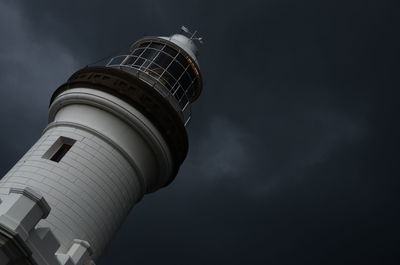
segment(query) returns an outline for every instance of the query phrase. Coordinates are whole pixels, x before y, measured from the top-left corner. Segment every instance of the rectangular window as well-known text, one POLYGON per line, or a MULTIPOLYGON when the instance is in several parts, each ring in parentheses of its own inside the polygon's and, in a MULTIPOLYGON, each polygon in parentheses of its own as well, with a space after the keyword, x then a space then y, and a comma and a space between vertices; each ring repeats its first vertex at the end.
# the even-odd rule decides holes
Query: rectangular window
POLYGON ((66 155, 76 141, 73 139, 61 136, 62 137, 58 138, 45 154, 44 154, 42 158, 51 160, 55 162, 60 162, 62 158, 66 155))
POLYGON ((57 151, 50 159, 51 160, 57 162, 59 162, 69 150, 72 146, 68 144, 62 144, 60 148, 57 151))

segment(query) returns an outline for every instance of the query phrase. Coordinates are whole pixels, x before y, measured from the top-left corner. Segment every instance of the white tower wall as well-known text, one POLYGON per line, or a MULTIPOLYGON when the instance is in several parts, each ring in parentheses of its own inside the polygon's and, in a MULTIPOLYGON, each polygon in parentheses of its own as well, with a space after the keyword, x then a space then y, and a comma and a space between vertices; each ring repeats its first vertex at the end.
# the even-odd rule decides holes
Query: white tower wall
POLYGON ((60 94, 55 100, 50 108, 50 122, 42 136, 35 144, 7 174, 0 182, 0 196, 9 194, 9 188, 23 188, 28 187, 41 192, 51 208, 49 216, 40 222, 38 227, 50 227, 61 244, 59 252, 66 253, 77 239, 89 242, 95 260, 102 251, 134 205, 152 185, 162 185, 171 172, 171 157, 167 146, 157 129, 143 115, 130 105, 109 94, 88 88, 75 88, 60 94), (76 141, 59 163, 43 157, 46 153, 60 137, 66 137, 76 141))

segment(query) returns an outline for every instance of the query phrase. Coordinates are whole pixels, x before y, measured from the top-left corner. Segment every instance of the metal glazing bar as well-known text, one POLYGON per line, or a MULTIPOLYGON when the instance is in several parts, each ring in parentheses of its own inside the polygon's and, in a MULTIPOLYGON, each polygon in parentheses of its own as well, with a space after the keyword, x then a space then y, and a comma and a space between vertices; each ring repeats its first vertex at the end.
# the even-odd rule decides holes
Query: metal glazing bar
MULTIPOLYGON (((178 83, 180 81, 182 77, 187 71, 188 68, 189 70, 189 65, 187 65, 185 69, 184 69, 182 73, 179 77, 177 81, 178 83)), ((184 87, 182 87, 184 92, 185 92, 186 95, 186 91, 184 87)), ((188 76, 190 77, 189 73, 188 76)))
POLYGON ((126 62, 131 56, 132 55, 127 55, 124 60, 120 63, 120 65, 124 65, 126 62))
POLYGON ((107 66, 110 65, 111 65, 112 62, 118 58, 124 57, 128 55, 119 55, 121 56, 116 56, 110 59, 109 63, 108 62, 107 66))
MULTIPOLYGON (((164 70, 160 76, 160 77, 164 75, 164 74, 174 61, 176 61, 176 59, 179 54, 179 51, 175 56, 175 58, 174 56, 171 62, 170 62, 166 68, 163 68, 164 70)), ((175 84, 174 85, 175 87, 175 84)))
POLYGON ((143 54, 150 45, 152 43, 150 42, 146 45, 148 46, 139 47, 133 50, 130 55, 133 55, 134 52, 139 49, 142 49, 142 52, 136 56, 138 56, 138 58, 131 64, 134 64, 140 57, 141 59, 141 55, 143 55, 143 54))
MULTIPOLYGON (((176 82, 178 83, 179 82, 181 78, 187 70, 189 66, 189 65, 185 68, 184 69, 184 70, 179 77, 176 82)), ((175 94, 177 90, 177 89, 173 92, 174 96, 175 94)), ((184 88, 183 89, 185 92, 184 88)))
POLYGON ((146 65, 148 66, 144 69, 147 70, 149 66, 153 63, 154 63, 154 62, 161 52, 162 51, 157 49, 151 48, 154 50, 158 51, 158 52, 151 61, 151 62, 153 62, 148 65, 146 65))
POLYGON ((189 116, 184 125, 186 127, 189 123, 191 119, 191 116, 189 116))
POLYGON ((190 103, 188 100, 187 102, 183 108, 182 107, 182 111, 186 111, 185 110, 188 106, 190 103))

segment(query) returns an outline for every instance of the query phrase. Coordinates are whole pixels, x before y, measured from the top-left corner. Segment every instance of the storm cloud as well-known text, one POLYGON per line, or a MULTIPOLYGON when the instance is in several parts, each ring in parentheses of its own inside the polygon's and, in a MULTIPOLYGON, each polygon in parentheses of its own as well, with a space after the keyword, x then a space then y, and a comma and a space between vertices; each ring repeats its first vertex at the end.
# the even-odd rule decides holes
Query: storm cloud
POLYGON ((0 3, 0 87, 2 128, 0 142, 2 147, 0 168, 4 174, 39 136, 46 123, 48 103, 52 92, 75 71, 104 57, 126 53, 131 42, 145 35, 167 35, 175 33, 182 24, 198 30, 206 42, 200 46, 200 65, 204 78, 204 89, 200 98, 193 106, 193 118, 189 127, 190 151, 175 181, 168 187, 147 196, 135 207, 98 264, 203 264, 398 264, 400 260, 400 206, 398 101, 399 97, 398 67, 399 55, 398 13, 394 1, 296 1, 292 0, 274 1, 179 1, 40 1, 5 0, 0 3))

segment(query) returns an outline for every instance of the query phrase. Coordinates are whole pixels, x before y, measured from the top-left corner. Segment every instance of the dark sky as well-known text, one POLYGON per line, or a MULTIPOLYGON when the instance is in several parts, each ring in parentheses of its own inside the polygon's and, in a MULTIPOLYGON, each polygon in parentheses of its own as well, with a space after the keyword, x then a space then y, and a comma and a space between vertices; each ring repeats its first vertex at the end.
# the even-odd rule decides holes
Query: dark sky
POLYGON ((176 179, 170 186, 147 196, 136 206, 98 264, 133 264, 137 265, 176 264, 205 265, 280 264, 400 264, 399 95, 399 11, 396 1, 339 1, 284 0, 246 1, 163 1, 159 0, 127 1, 42 1, 2 0, 0 4, 0 112, 2 123, 0 142, 0 173, 4 174, 37 139, 46 124, 48 103, 52 92, 76 70, 126 47, 132 42, 145 35, 168 35, 177 31, 181 24, 200 31, 206 42, 200 46, 200 63, 204 78, 204 89, 201 97, 193 106, 193 119, 189 128, 190 152, 176 179))

